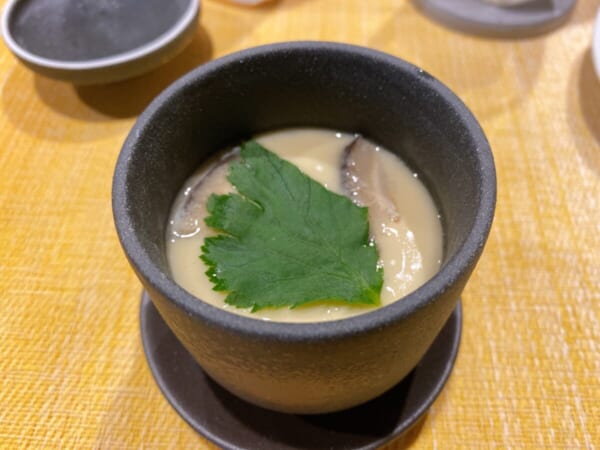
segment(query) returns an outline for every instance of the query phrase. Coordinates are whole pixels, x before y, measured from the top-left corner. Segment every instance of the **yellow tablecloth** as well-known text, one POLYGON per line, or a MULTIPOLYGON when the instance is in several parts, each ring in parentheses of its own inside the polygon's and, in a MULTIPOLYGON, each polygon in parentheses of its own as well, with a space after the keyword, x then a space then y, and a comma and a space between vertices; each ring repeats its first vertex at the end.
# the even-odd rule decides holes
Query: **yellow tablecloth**
POLYGON ((2 46, 0 53, 0 448, 213 448, 177 415, 160 393, 146 365, 140 341, 138 315, 141 288, 122 254, 113 226, 110 201, 112 172, 121 144, 138 114, 163 87, 197 64, 243 48, 276 41, 307 39, 342 41, 377 48, 416 63, 448 85, 467 103, 483 126, 493 148, 498 174, 497 214, 486 251, 463 296, 464 324, 460 353, 452 377, 421 426, 391 448, 593 448, 600 443, 600 81, 595 77, 590 52, 593 21, 598 5, 594 0, 580 0, 568 22, 555 31, 529 40, 489 39, 454 32, 425 17, 407 0, 282 0, 268 7, 250 9, 204 0, 201 25, 193 43, 170 63, 143 77, 110 86, 78 88, 31 73, 2 46))

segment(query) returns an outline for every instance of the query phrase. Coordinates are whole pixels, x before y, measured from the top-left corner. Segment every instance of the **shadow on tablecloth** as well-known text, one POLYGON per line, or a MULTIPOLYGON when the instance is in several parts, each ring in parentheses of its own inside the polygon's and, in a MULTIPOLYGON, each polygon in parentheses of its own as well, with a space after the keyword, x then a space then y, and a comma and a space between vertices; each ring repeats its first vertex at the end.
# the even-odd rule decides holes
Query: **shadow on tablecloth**
POLYGON ((76 87, 77 94, 82 101, 93 109, 105 115, 116 118, 126 118, 138 116, 158 94, 177 79, 194 68, 211 59, 212 55, 212 42, 206 30, 200 26, 191 43, 180 53, 164 65, 147 74, 132 79, 106 85, 76 87))

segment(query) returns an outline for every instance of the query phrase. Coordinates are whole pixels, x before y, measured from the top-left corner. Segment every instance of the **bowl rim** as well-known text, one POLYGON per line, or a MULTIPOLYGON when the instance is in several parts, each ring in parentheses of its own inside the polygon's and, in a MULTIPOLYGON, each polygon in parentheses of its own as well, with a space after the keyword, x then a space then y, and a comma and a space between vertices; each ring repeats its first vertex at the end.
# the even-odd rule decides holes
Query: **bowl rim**
POLYGON ((197 18, 200 8, 200 0, 189 0, 185 11, 179 18, 168 30, 142 45, 129 50, 105 57, 76 61, 54 59, 35 54, 19 44, 13 36, 11 25, 13 14, 18 4, 24 0, 8 0, 2 15, 1 26, 1 34, 8 48, 20 59, 36 67, 69 72, 75 72, 103 69, 115 66, 120 66, 141 59, 161 50, 177 39, 197 18))
POLYGON ((384 328, 427 306, 453 287, 454 282, 469 271, 480 256, 490 231, 496 203, 496 173, 492 153, 486 137, 478 122, 462 101, 442 83, 421 69, 397 57, 374 49, 348 44, 320 41, 291 41, 263 45, 236 52, 211 61, 193 70, 177 80, 156 97, 140 116, 131 130, 123 145, 116 164, 113 180, 112 200, 115 225, 122 247, 134 269, 155 291, 188 315, 207 324, 242 335, 283 342, 307 342, 327 340, 366 333, 370 330, 384 328), (126 180, 132 153, 137 140, 159 110, 191 82, 211 72, 244 60, 278 52, 285 53, 308 50, 323 52, 341 52, 371 59, 406 72, 412 72, 416 78, 439 96, 456 111, 474 144, 474 151, 478 156, 481 177, 486 188, 482 190, 474 225, 459 248, 435 275, 424 284, 400 300, 368 312, 347 318, 322 322, 299 323, 268 321, 247 317, 221 309, 198 299, 186 291, 155 265, 136 236, 126 202, 126 180))

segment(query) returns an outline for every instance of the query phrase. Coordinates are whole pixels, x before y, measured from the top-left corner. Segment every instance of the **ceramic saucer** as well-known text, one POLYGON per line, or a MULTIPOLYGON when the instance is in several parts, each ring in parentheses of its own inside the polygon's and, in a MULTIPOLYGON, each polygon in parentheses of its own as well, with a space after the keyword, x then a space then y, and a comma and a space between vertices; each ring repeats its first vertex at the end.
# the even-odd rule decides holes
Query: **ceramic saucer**
POLYGON ((448 380, 458 352, 462 323, 462 312, 460 302, 426 354, 414 370, 401 382, 385 394, 365 404, 342 412, 320 415, 294 415, 275 412, 252 405, 234 396, 211 380, 180 343, 165 323, 145 293, 142 297, 140 315, 142 340, 148 364, 162 392, 174 408, 192 428, 223 449, 295 450, 300 449, 375 449, 399 437, 421 420, 448 380))
POLYGON ((2 32, 5 43, 17 58, 32 70, 49 77, 69 81, 78 84, 96 84, 113 82, 136 76, 154 69, 174 56, 191 41, 197 29, 200 4, 199 0, 135 0, 125 1, 73 0, 9 0, 5 6, 2 18, 2 32))
POLYGON ((481 0, 412 0, 426 14, 446 25, 459 30, 471 33, 500 37, 525 37, 545 33, 559 26, 566 21, 574 7, 576 0, 534 0, 524 3, 507 6, 481 0))

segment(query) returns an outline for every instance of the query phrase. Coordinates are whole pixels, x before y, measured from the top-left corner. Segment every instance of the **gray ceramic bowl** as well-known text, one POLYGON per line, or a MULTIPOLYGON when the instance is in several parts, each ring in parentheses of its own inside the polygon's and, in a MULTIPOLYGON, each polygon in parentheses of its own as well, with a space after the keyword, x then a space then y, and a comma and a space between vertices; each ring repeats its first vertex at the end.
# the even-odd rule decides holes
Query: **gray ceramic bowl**
POLYGON ((123 146, 114 174, 113 209, 118 234, 128 259, 164 320, 209 376, 231 392, 255 404, 283 412, 316 413, 334 411, 360 404, 388 390, 408 374, 422 357, 450 315, 482 251, 491 226, 495 204, 496 182, 494 164, 487 140, 474 117, 454 94, 429 74, 397 58, 369 49, 334 43, 300 42, 262 46, 226 56, 197 68, 166 89, 140 117, 123 146), (183 181, 214 152, 257 133, 294 125, 323 127, 361 133, 400 155, 422 177, 436 200, 443 217, 445 254, 441 271, 423 286, 396 303, 353 318, 323 323, 297 324, 269 323, 229 313, 191 296, 172 280, 165 256, 165 226, 170 206, 183 181))
POLYGON ((3 38, 7 46, 19 60, 32 70, 46 76, 83 85, 115 82, 142 74, 156 68, 173 57, 191 41, 197 28, 200 6, 199 0, 139 0, 117 1, 79 0, 9 0, 4 8, 1 25, 3 38))

